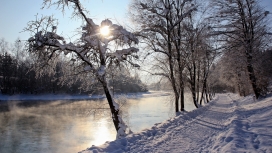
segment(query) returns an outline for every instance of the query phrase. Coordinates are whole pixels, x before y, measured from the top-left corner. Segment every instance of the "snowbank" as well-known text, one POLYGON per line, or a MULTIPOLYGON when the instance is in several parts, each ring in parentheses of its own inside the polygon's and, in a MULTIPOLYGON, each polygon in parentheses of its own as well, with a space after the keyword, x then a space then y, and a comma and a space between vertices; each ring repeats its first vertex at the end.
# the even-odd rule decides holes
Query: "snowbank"
POLYGON ((131 152, 135 153, 144 152, 169 152, 173 153, 186 152, 272 152, 272 101, 272 97, 256 101, 250 96, 243 98, 233 94, 218 94, 215 99, 207 105, 191 112, 184 112, 177 116, 162 123, 156 124, 151 128, 138 133, 136 133, 129 135, 125 138, 110 142, 107 142, 100 146, 93 146, 81 152, 82 153, 113 152, 131 152))

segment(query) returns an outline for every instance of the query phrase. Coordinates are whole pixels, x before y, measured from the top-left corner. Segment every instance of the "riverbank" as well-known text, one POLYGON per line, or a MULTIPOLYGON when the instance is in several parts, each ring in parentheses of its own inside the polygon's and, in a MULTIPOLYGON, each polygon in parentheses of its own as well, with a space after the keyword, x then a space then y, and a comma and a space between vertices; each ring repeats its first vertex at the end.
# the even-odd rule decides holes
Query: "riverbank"
MULTIPOLYGON (((110 116, 106 99, 99 100, 66 100, 44 101, 35 100, 29 101, 5 101, 0 102, 0 153, 20 152, 25 153, 33 153, 37 152, 48 153, 61 152, 70 153, 74 153, 93 145, 100 145, 107 141, 113 141, 116 136, 116 132, 110 116)), ((175 115, 170 103, 171 96, 157 96, 165 94, 154 93, 152 94, 143 94, 141 98, 127 98, 125 104, 122 103, 122 111, 123 119, 133 132, 138 132, 151 127, 155 124, 167 120, 175 115)), ((189 109, 191 105, 185 105, 185 107, 189 109)))
MULTIPOLYGON (((44 101, 63 100, 85 100, 104 99, 105 97, 105 95, 77 95, 59 94, 42 94, 38 95, 28 94, 24 94, 8 95, 4 95, 0 94, 0 101, 23 101, 40 100, 44 101)), ((167 96, 171 93, 167 92, 159 91, 150 91, 148 92, 129 93, 116 94, 115 97, 124 96, 128 98, 139 98, 143 97, 162 96, 167 96)))
POLYGON ((255 100, 252 96, 242 97, 232 94, 218 94, 215 99, 205 106, 190 112, 183 112, 178 116, 161 123, 156 124, 152 127, 139 133, 130 134, 125 138, 103 144, 99 146, 93 146, 81 152, 82 153, 113 152, 129 152, 133 153, 144 152, 169 152, 173 153, 188 152, 272 152, 272 135, 270 131, 272 131, 272 97, 271 95, 265 99, 255 100))

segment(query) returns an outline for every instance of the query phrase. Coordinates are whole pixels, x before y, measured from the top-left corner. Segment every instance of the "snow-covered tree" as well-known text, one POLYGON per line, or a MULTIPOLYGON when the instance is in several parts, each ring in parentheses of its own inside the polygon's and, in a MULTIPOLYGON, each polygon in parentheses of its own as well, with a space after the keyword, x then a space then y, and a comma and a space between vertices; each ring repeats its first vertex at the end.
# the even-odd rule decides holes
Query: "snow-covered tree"
POLYGON ((211 31, 209 22, 205 19, 206 11, 204 5, 191 0, 167 0, 163 1, 157 0, 153 0, 149 1, 145 0, 137 0, 131 6, 132 10, 131 13, 132 19, 136 22, 138 27, 140 30, 140 35, 149 54, 153 55, 156 62, 153 62, 153 67, 157 72, 153 71, 152 75, 158 75, 167 78, 172 87, 175 97, 175 105, 176 111, 179 111, 179 102, 180 104, 180 110, 184 110, 184 92, 187 84, 191 92, 195 106, 198 107, 198 103, 204 99, 208 102, 208 83, 207 81, 210 68, 215 58, 216 54, 212 40, 210 33, 211 31), (201 7, 201 11, 197 9, 201 7))
POLYGON ((216 49, 216 45, 214 43, 214 38, 210 34, 212 29, 209 28, 210 24, 205 18, 201 18, 195 15, 184 21, 183 20, 182 27, 183 30, 182 35, 182 46, 183 54, 185 54, 185 73, 186 79, 188 83, 188 86, 191 92, 194 105, 198 108, 198 104, 202 104, 203 99, 207 102, 209 101, 208 90, 209 87, 207 82, 210 71, 210 67, 211 67, 213 62, 217 55, 216 49))
POLYGON ((66 5, 74 9, 74 15, 76 15, 86 23, 82 28, 80 39, 73 43, 66 40, 56 32, 57 30, 56 20, 51 17, 43 17, 35 21, 31 21, 25 29, 26 31, 30 31, 32 35, 28 40, 29 52, 33 53, 42 63, 56 62, 58 58, 64 58, 68 59, 83 73, 91 79, 95 78, 102 86, 110 108, 114 125, 117 132, 117 138, 123 137, 126 133, 127 127, 120 115, 120 111, 118 103, 116 103, 111 92, 107 79, 108 68, 111 66, 116 66, 122 63, 127 63, 135 67, 139 67, 139 65, 133 62, 133 59, 138 58, 137 53, 139 50, 131 45, 138 44, 138 40, 133 33, 128 31, 120 25, 114 24, 108 19, 102 21, 99 25, 94 23, 92 19, 88 18, 79 0, 44 0, 44 4, 50 6, 55 4, 59 6, 65 8, 66 5), (115 49, 116 44, 119 45, 118 49, 115 49))
POLYGON ((214 8, 214 13, 213 11, 210 19, 215 21, 213 27, 215 31, 214 35, 222 35, 222 40, 220 40, 225 42, 225 46, 229 48, 227 50, 238 48, 237 52, 240 52, 241 56, 245 57, 246 61, 244 66, 246 67, 248 76, 251 82, 252 88, 257 99, 262 91, 261 86, 258 86, 258 79, 256 73, 256 68, 254 68, 254 64, 256 61, 259 53, 265 50, 268 45, 270 39, 268 38, 269 30, 267 23, 267 19, 269 12, 260 7, 258 0, 212 0, 211 6, 214 8))
POLYGON ((156 58, 158 64, 156 67, 155 65, 157 73, 153 71, 152 74, 164 77, 168 79, 171 84, 175 97, 175 111, 178 112, 179 110, 179 100, 181 100, 181 110, 184 110, 184 88, 183 77, 184 63, 182 58, 181 41, 181 23, 184 19, 189 17, 197 9, 192 0, 135 0, 131 5, 131 16, 133 21, 137 23, 137 27, 140 32, 141 37, 149 54, 153 54, 156 58))

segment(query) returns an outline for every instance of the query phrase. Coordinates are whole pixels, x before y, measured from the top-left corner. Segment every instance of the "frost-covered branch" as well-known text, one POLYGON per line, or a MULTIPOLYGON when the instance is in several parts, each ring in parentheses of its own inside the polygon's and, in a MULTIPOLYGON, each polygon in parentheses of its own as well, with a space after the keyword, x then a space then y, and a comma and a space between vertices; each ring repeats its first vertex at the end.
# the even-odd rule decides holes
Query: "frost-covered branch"
POLYGON ((127 128, 120 115, 119 105, 114 101, 111 89, 108 87, 107 74, 108 69, 122 63, 127 63, 135 67, 140 67, 133 60, 138 58, 137 53, 139 50, 135 47, 139 42, 137 38, 133 33, 128 31, 120 25, 114 24, 109 19, 103 20, 98 26, 92 19, 88 18, 79 0, 44 0, 44 6, 49 6, 56 5, 59 7, 72 6, 74 10, 74 14, 80 16, 86 24, 82 27, 81 37, 76 43, 68 42, 60 35, 56 31, 57 28, 55 22, 50 18, 46 20, 47 16, 40 19, 36 19, 36 21, 30 22, 25 30, 31 33, 33 35, 28 40, 29 51, 39 58, 44 58, 39 55, 42 54, 46 59, 50 59, 54 57, 70 58, 75 67, 79 68, 78 72, 90 73, 89 76, 93 76, 102 86, 111 110, 113 122, 117 132, 117 138, 120 138, 124 136, 127 128), (109 29, 109 33, 103 34, 101 30, 105 27, 109 29), (118 45, 119 49, 113 50, 115 45, 118 45), (48 29, 52 27, 52 30, 48 29), (115 63, 111 61, 116 61, 115 63))

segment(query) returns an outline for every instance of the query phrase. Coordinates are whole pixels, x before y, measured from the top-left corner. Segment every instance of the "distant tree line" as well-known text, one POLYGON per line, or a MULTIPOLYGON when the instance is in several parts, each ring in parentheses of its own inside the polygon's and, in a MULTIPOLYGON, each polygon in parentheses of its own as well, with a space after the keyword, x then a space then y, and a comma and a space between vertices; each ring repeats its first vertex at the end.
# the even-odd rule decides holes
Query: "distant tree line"
MULTIPOLYGON (((37 68, 39 61, 29 54, 25 49, 22 42, 18 39, 11 47, 3 38, 0 41, 1 50, 0 55, 0 88, 2 94, 39 94, 50 93, 57 94, 61 93, 70 94, 103 94, 102 87, 98 83, 94 83, 91 87, 83 86, 88 84, 87 80, 82 79, 83 76, 77 75, 75 74, 70 76, 63 79, 63 77, 66 73, 67 67, 62 66, 68 63, 64 61, 58 61, 54 68, 54 72, 44 71, 44 73, 38 72, 37 68), (37 74, 41 73, 41 75, 37 74)), ((110 86, 114 87, 114 93, 146 92, 147 88, 137 76, 133 77, 129 72, 122 68, 122 73, 111 74, 118 77, 107 76, 110 78, 110 86)))

